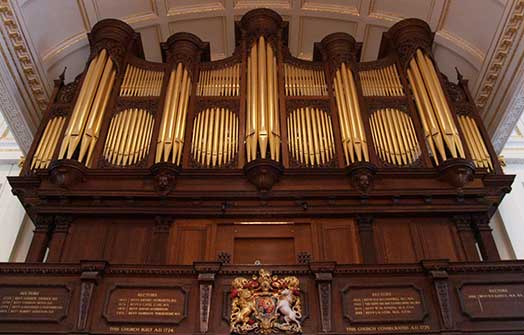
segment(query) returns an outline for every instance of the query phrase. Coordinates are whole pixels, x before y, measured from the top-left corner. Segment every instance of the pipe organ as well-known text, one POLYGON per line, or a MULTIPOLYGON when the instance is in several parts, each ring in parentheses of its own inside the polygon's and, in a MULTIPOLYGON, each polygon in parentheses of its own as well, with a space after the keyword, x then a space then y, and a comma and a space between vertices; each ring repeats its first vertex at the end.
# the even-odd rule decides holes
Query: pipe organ
POLYGON ((522 333, 524 318, 522 308, 524 261, 502 262, 488 222, 512 184, 513 176, 504 175, 466 81, 459 73, 456 84, 441 73, 430 51, 434 35, 424 20, 403 19, 383 34, 378 60, 359 62, 361 46, 349 33, 332 33, 314 45, 312 61, 291 56, 287 40, 289 25, 274 10, 258 9, 247 12, 235 25, 235 51, 230 57, 211 61, 209 44, 191 33, 175 33, 161 44, 162 62, 145 61, 140 34, 120 20, 107 19, 97 23, 89 34, 91 54, 84 72, 71 84, 56 79, 53 94, 19 177, 7 178, 35 226, 25 264, 0 263, 0 334, 255 334, 497 334, 522 333), (20 312, 17 303, 21 300, 31 313, 20 312), (483 298, 492 295, 505 294, 501 299, 483 298), (290 312, 276 306, 291 305, 290 312))
POLYGON ((185 124, 187 116, 188 105, 191 88, 191 80, 189 72, 182 63, 178 63, 171 73, 169 77, 165 102, 160 131, 158 136, 155 162, 165 162, 170 161, 179 166, 181 157, 184 140, 185 124))
POLYGON ((420 151, 414 126, 411 117, 404 112, 397 109, 392 109, 386 108, 374 112, 370 118, 371 130, 376 151, 381 159, 393 165, 401 166, 413 164, 420 156, 420 151))
POLYGON ((120 88, 120 96, 160 96, 164 73, 160 71, 153 71, 137 67, 130 64, 126 67, 126 71, 124 77, 123 82, 120 88))
POLYGON ((229 165, 235 159, 238 149, 237 139, 238 137, 238 118, 236 114, 227 108, 210 108, 199 112, 195 119, 192 137, 192 143, 191 152, 193 160, 203 167, 223 167, 229 165))
POLYGON ((323 68, 302 68, 292 64, 284 63, 285 85, 285 94, 289 96, 327 96, 327 90, 323 68))
POLYGON ((61 116, 56 116, 51 119, 46 126, 41 139, 35 152, 33 160, 31 164, 31 170, 40 169, 44 169, 48 167, 53 157, 53 152, 57 145, 59 137, 62 132, 65 122, 65 117, 61 116))
POLYGON ((355 162, 365 161, 369 161, 368 146, 360 109, 356 87, 352 71, 345 63, 342 63, 339 69, 337 69, 334 78, 333 86, 335 90, 335 96, 341 128, 342 141, 346 165, 349 165, 355 162))
POLYGON ((295 110, 289 114, 287 121, 287 125, 289 137, 289 148, 291 156, 296 160, 307 166, 321 166, 330 162, 334 156, 334 144, 331 117, 324 111, 320 109, 307 107, 295 110))
POLYGON ((454 120, 450 109, 431 59, 418 48, 416 53, 409 63, 409 68, 407 71, 410 84, 412 88, 421 121, 424 126, 424 133, 428 144, 431 150, 433 159, 436 164, 447 159, 448 155, 454 158, 465 158, 463 146, 454 120))
POLYGON ((202 68, 200 71, 197 92, 198 96, 239 96, 240 90, 240 63, 236 63, 220 69, 208 69, 202 68))
POLYGON ((247 162, 254 161, 258 157, 265 159, 268 157, 268 148, 270 160, 280 161, 280 127, 279 123, 277 67, 277 62, 275 52, 272 45, 265 40, 264 36, 260 36, 258 40, 254 42, 249 51, 247 69, 248 73, 247 78, 247 107, 246 138, 247 162))
POLYGON ((153 127, 153 118, 151 114, 144 110, 135 108, 122 111, 115 115, 111 120, 110 126, 106 142, 104 148, 104 157, 107 161, 116 166, 126 166, 133 165, 142 160, 146 156, 149 151, 150 143, 153 127))
POLYGON ((79 161, 91 165, 93 151, 97 142, 104 114, 116 76, 116 69, 114 68, 112 59, 108 55, 107 50, 103 49, 90 63, 74 108, 63 138, 60 150, 59 157, 70 159, 74 157, 79 161))
POLYGON ((359 74, 360 79, 364 96, 400 96, 404 95, 403 89, 396 65, 392 64, 384 67, 373 69, 360 71, 359 74))

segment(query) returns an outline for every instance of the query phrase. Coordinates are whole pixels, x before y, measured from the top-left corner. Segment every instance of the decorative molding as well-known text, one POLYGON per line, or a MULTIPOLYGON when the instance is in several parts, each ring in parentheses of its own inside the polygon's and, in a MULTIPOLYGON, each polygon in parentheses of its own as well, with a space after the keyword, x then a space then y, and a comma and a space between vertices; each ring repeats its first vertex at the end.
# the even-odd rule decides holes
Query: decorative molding
POLYGON ((483 80, 479 87, 479 90, 476 99, 477 106, 482 110, 486 105, 494 91, 495 85, 498 79, 512 49, 516 38, 524 20, 524 0, 516 1, 504 30, 499 39, 499 41, 483 80))
POLYGON ((0 82, 0 110, 9 126, 13 130, 13 134, 23 153, 27 153, 32 143, 33 137, 32 129, 31 128, 24 116, 21 105, 15 100, 15 94, 9 90, 7 83, 4 80, 5 76, 3 75, 4 71, 2 64, 0 64, 0 82))
POLYGON ((35 100, 40 112, 43 112, 46 108, 49 97, 44 82, 40 76, 36 67, 27 43, 18 23, 18 19, 14 13, 10 3, 8 0, 0 0, 0 18, 6 31, 8 39, 5 42, 9 41, 13 50, 18 64, 21 68, 27 84, 35 100))

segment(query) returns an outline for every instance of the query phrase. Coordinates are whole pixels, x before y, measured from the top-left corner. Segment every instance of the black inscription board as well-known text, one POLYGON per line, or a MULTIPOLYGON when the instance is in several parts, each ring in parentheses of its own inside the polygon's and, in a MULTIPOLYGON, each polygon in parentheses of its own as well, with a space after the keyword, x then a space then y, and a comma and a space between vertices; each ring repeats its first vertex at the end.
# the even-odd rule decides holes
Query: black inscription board
POLYGON ((524 283, 464 283, 458 290, 463 312, 469 317, 473 319, 524 319, 524 283))
POLYGON ((104 317, 109 322, 118 322, 133 323, 152 324, 161 323, 178 324, 187 316, 187 293, 182 287, 153 287, 117 286, 110 290, 106 302, 104 317))
POLYGON ((70 290, 64 286, 0 286, 0 322, 5 321, 29 321, 52 322, 58 322, 67 316, 67 312, 70 299, 70 290))
POLYGON ((396 322, 418 322, 423 320, 426 314, 421 293, 418 289, 412 286, 396 286, 394 287, 349 287, 343 291, 345 316, 353 323, 373 323, 396 322))

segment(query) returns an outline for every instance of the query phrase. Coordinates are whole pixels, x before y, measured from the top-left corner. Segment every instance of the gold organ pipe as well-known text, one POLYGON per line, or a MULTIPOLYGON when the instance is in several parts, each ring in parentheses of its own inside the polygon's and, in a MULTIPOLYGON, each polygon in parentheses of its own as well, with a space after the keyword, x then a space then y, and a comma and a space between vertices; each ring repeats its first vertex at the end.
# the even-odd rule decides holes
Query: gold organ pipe
POLYGON ((289 114, 287 118, 287 123, 289 140, 288 142, 290 155, 298 162, 306 166, 321 166, 331 161, 334 156, 334 143, 332 135, 332 126, 330 117, 327 113, 319 109, 305 106, 298 108, 289 114))
POLYGON ((261 159, 265 159, 269 148, 270 159, 279 161, 280 151, 280 135, 278 107, 278 95, 277 66, 275 54, 272 45, 266 42, 264 36, 260 36, 258 40, 252 44, 248 58, 248 82, 246 136, 246 149, 248 162, 257 158, 257 149, 259 149, 261 159))
POLYGON ((280 136, 281 138, 279 116, 280 118, 278 96, 279 92, 278 88, 277 67, 278 69, 276 56, 272 57, 273 67, 272 75, 273 79, 273 102, 272 100, 273 105, 273 109, 274 115, 273 119, 274 121, 271 129, 269 130, 274 134, 273 139, 275 143, 274 148, 275 152, 274 156, 276 161, 280 161, 280 149, 281 151, 280 142, 280 136))
POLYGON ((416 133, 410 116, 402 111, 395 109, 386 108, 374 112, 370 117, 371 134, 373 139, 375 148, 380 159, 388 163, 399 166, 406 166, 414 163, 420 155, 420 148, 416 137, 416 133))
POLYGON ((258 64, 257 60, 258 54, 258 45, 256 41, 251 50, 251 104, 251 112, 250 114, 251 118, 250 125, 251 127, 248 133, 251 138, 250 145, 251 143, 250 153, 251 151, 251 160, 256 160, 257 144, 257 116, 260 112, 258 104, 258 91, 257 84, 259 83, 258 72, 258 64))
POLYGON ((110 129, 106 138, 106 142, 103 153, 103 156, 107 158, 112 154, 112 150, 115 136, 116 136, 118 126, 118 122, 117 122, 120 117, 122 113, 119 113, 111 119, 110 128, 110 129))
POLYGON ((163 161, 168 161, 169 156, 173 149, 173 137, 176 125, 175 125, 177 113, 176 109, 179 103, 180 97, 179 93, 183 74, 184 71, 182 63, 178 63, 177 67, 175 80, 174 85, 174 89, 171 93, 173 96, 170 104, 165 112, 169 113, 167 121, 167 127, 163 151, 163 161))
POLYGON ((254 86, 253 80, 251 75, 253 66, 252 64, 251 55, 249 55, 247 62, 248 63, 247 68, 248 68, 247 75, 247 83, 248 87, 247 88, 246 101, 247 105, 246 112, 246 134, 245 138, 246 146, 246 158, 248 162, 254 159, 251 153, 252 149, 252 135, 254 131, 252 120, 252 115, 254 112, 253 107, 257 103, 253 104, 252 89, 253 84, 254 86))
POLYGON ((189 97, 189 93, 191 85, 191 81, 188 70, 184 67, 182 63, 178 63, 175 69, 172 70, 170 76, 160 131, 157 143, 156 162, 164 161, 168 161, 171 155, 171 162, 175 164, 180 164, 181 155, 183 147, 183 142, 189 97))
POLYGON ((52 160, 54 151, 57 146, 60 135, 62 132, 65 122, 65 117, 59 117, 59 120, 57 125, 55 126, 53 131, 51 135, 50 143, 47 147, 45 151, 43 157, 46 159, 42 161, 41 168, 47 168, 52 160))
POLYGON ((214 115, 215 119, 214 121, 213 128, 209 128, 214 130, 212 130, 213 134, 212 143, 211 149, 212 147, 211 158, 211 164, 213 168, 217 165, 218 153, 219 128, 220 122, 220 110, 218 107, 215 111, 214 115))
POLYGON ((258 107, 259 105, 258 114, 258 139, 259 141, 261 158, 265 160, 267 150, 268 140, 267 109, 268 111, 267 88, 268 81, 267 83, 266 45, 264 36, 259 37, 258 50, 258 107))
POLYGON ((166 138, 167 132, 168 122, 170 115, 170 107, 173 94, 173 90, 175 78, 175 71, 172 71, 169 78, 168 86, 166 94, 164 110, 162 116, 161 126, 157 143, 157 149, 155 161, 157 163, 162 160, 162 153, 164 148, 163 146, 166 138))
POLYGON ((32 170, 35 166, 39 168, 42 158, 42 154, 45 150, 47 148, 45 147, 49 145, 49 138, 53 128, 56 123, 57 123, 58 119, 57 116, 49 121, 45 128, 36 151, 34 155, 32 161, 31 168, 32 170))
POLYGON ((349 122, 347 116, 346 105, 345 100, 340 88, 341 84, 340 71, 337 71, 335 76, 334 83, 337 108, 341 125, 342 144, 347 165, 354 162, 354 152, 352 144, 352 136, 350 136, 349 126, 349 122))
POLYGON ((117 114, 112 118, 109 131, 103 151, 103 155, 107 161, 114 165, 123 166, 133 165, 142 160, 146 155, 149 150, 151 137, 153 129, 153 118, 147 111, 135 108, 125 110, 117 114))
POLYGON ((64 158, 71 159, 80 144, 79 154, 77 160, 80 162, 86 162, 89 167, 101 125, 102 119, 114 82, 116 74, 114 68, 112 59, 107 55, 107 50, 103 49, 93 60, 89 66, 82 88, 74 108, 61 145, 59 157, 64 158), (87 153, 87 161, 85 158, 87 153))
POLYGON ((224 118, 225 118, 224 122, 225 126, 224 139, 224 147, 223 160, 223 164, 227 164, 229 161, 231 157, 232 143, 232 132, 231 115, 230 117, 231 112, 230 111, 226 109, 225 111, 224 118))
POLYGON ((194 130, 192 135, 191 144, 191 148, 190 152, 193 156, 194 154, 196 149, 196 145, 195 140, 197 138, 198 128, 200 123, 200 119, 201 113, 200 113, 196 115, 193 122, 193 126, 194 130))
POLYGON ((478 151, 479 147, 476 141, 472 135, 471 129, 469 125, 465 116, 459 116, 459 122, 467 144, 470 150, 473 160, 478 167, 484 167, 483 161, 481 155, 478 151))
POLYGON ((183 77, 180 89, 181 90, 177 108, 176 111, 176 116, 174 133, 173 138, 173 150, 172 161, 173 163, 177 162, 178 154, 182 147, 183 143, 183 138, 181 137, 183 125, 183 119, 186 113, 185 108, 187 102, 188 88, 189 77, 188 70, 184 69, 183 77))
POLYGON ((273 73, 277 70, 273 67, 274 65, 273 60, 274 56, 272 47, 268 44, 266 57, 267 69, 267 83, 268 85, 267 90, 268 96, 267 94, 268 105, 267 103, 268 125, 268 133, 270 149, 270 156, 272 160, 276 160, 276 144, 274 138, 275 121, 275 117, 279 117, 275 113, 274 106, 275 108, 275 98, 276 92, 274 92, 274 84, 273 73))
POLYGON ((99 54, 93 58, 89 66, 78 97, 70 117, 69 123, 65 133, 59 155, 59 158, 64 158, 67 152, 68 159, 70 159, 78 142, 74 143, 75 139, 80 135, 79 122, 80 114, 86 114, 87 112, 85 105, 85 99, 89 100, 91 96, 95 94, 92 82, 99 79, 95 76, 98 69, 102 54, 106 53, 105 48, 99 54))
POLYGON ((196 118, 196 124, 193 130, 192 136, 195 148, 192 153, 193 159, 202 166, 210 168, 221 167, 229 163, 234 157, 234 155, 237 151, 234 146, 236 145, 235 136, 238 136, 238 125, 236 115, 226 108, 208 108, 198 114, 196 118))
POLYGON ((486 167, 490 166, 488 167, 492 170, 493 168, 490 156, 488 152, 477 125, 473 118, 467 116, 466 121, 470 123, 469 124, 472 131, 472 135, 476 140, 477 145, 479 149, 479 153, 483 158, 486 167))
POLYGON ((220 166, 224 164, 225 162, 224 156, 225 146, 225 115, 226 112, 224 108, 221 108, 220 113, 220 118, 219 133, 218 138, 219 142, 218 149, 218 165, 220 166))
MULTIPOLYGON (((429 127, 429 133, 437 149, 443 161, 447 159, 447 155, 444 147, 444 143, 440 129, 436 120, 435 119, 435 112, 431 103, 423 80, 419 68, 414 58, 410 62, 411 76, 408 74, 414 93, 417 92, 419 97, 419 114, 422 120, 427 118, 428 129, 429 127)), ((437 151, 433 151, 435 161, 438 166, 437 151)))

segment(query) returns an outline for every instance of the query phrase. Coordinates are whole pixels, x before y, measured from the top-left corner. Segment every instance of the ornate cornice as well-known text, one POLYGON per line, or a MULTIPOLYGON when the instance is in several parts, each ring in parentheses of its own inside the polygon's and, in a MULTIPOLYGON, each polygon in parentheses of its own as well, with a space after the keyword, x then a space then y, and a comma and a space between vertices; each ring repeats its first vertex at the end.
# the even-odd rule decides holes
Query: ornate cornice
POLYGON ((524 0, 518 0, 513 7, 506 25, 500 37, 497 45, 487 69, 484 79, 479 86, 478 93, 476 97, 476 102, 479 108, 483 108, 486 106, 494 91, 495 85, 506 63, 510 57, 508 57, 515 44, 516 38, 524 20, 524 0))
POLYGON ((35 100, 40 113, 46 109, 49 97, 44 82, 40 76, 36 67, 34 61, 15 14, 9 0, 0 0, 0 18, 6 33, 6 42, 9 42, 14 52, 15 59, 22 69, 22 74, 29 89, 35 100))

